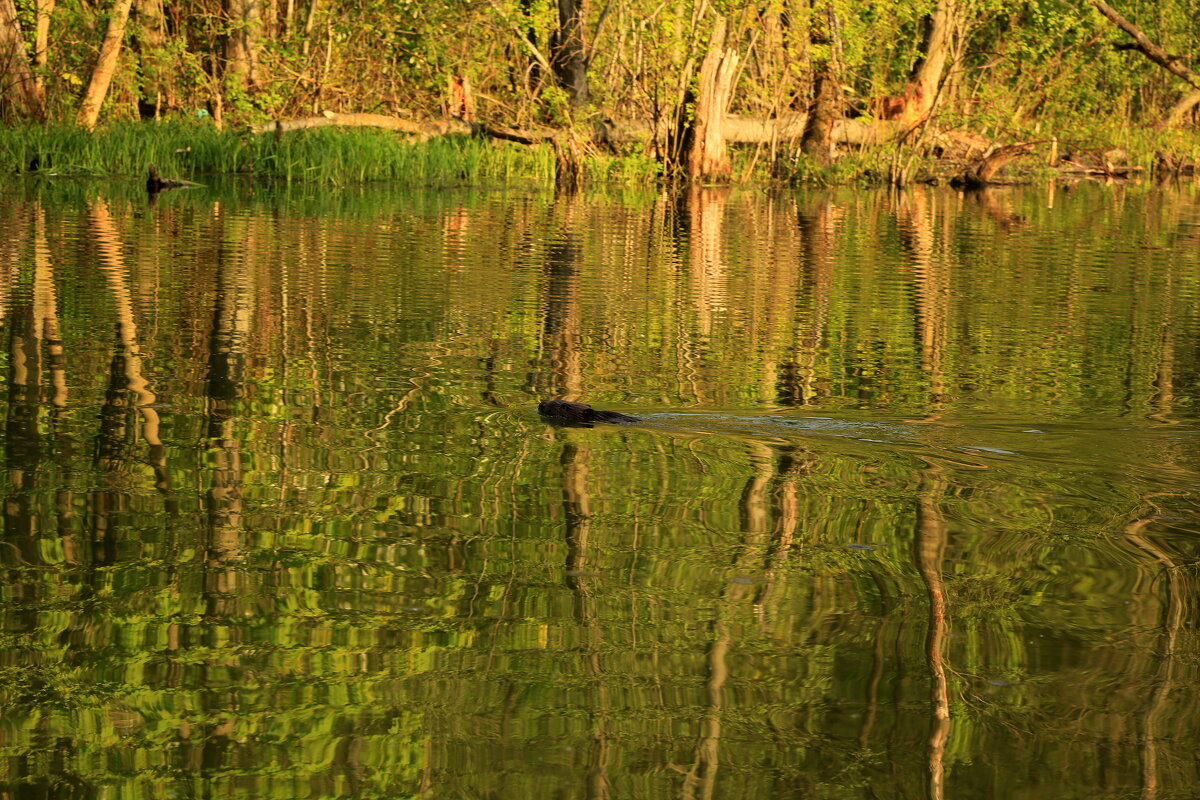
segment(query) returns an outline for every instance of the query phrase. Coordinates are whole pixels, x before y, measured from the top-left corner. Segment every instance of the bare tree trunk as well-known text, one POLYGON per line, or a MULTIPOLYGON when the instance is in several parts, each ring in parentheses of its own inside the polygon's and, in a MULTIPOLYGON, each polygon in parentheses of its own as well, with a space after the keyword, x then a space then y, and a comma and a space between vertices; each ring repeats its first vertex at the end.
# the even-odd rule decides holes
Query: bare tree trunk
POLYGON ((448 82, 447 116, 469 122, 474 122, 476 115, 476 102, 469 78, 465 72, 457 71, 449 75, 448 82))
POLYGON ((0 110, 9 103, 21 115, 40 119, 44 117, 45 109, 44 93, 31 72, 14 0, 0 0, 0 99, 0 110))
POLYGON ((940 0, 925 21, 925 32, 921 49, 921 56, 911 72, 909 82, 902 96, 885 101, 883 112, 884 119, 892 119, 911 127, 923 122, 932 111, 950 48, 950 34, 954 11, 954 0, 940 0))
MULTIPOLYGON (((48 37, 50 22, 50 17, 55 5, 54 0, 38 0, 36 11, 35 45, 33 57, 33 63, 35 67, 43 67, 47 62, 48 37)), ((35 78, 41 87, 42 82, 40 76, 35 78)))
POLYGON ((88 130, 93 129, 96 123, 114 73, 123 40, 132 0, 116 0, 111 12, 109 22, 96 64, 77 116, 77 124, 88 130))
POLYGON ((318 0, 310 0, 304 26, 304 36, 302 42, 302 54, 306 56, 308 55, 318 9, 318 0))
POLYGON ((1200 105, 1200 89, 1181 98, 1168 112, 1160 122, 1160 126, 1168 128, 1180 126, 1185 116, 1194 108, 1200 105))
POLYGON ((952 21, 953 5, 952 0, 941 0, 925 21, 925 34, 921 50, 922 56, 914 67, 907 94, 910 98, 910 113, 919 113, 921 120, 928 114, 932 107, 937 90, 943 74, 950 46, 950 29, 952 21))
POLYGON ((784 0, 784 12, 780 23, 784 25, 783 38, 787 71, 797 75, 795 85, 790 87, 792 93, 790 108, 799 109, 806 106, 813 79, 811 25, 802 23, 812 11, 813 0, 784 0))
POLYGON ((137 53, 140 92, 138 100, 139 114, 144 118, 158 118, 164 105, 173 106, 169 84, 166 78, 169 68, 164 52, 167 37, 166 24, 162 0, 136 0, 134 11, 139 25, 135 28, 137 32, 132 45, 137 53))
POLYGON ((253 87, 259 83, 258 66, 258 56, 261 44, 263 25, 261 0, 226 0, 226 11, 231 29, 225 43, 226 70, 225 74, 227 83, 232 85, 235 90, 253 87))
POLYGON ((822 166, 832 165, 834 158, 833 130, 836 120, 841 116, 840 85, 831 62, 825 62, 816 76, 814 99, 801 142, 801 150, 822 166))
POLYGON ((727 22, 724 16, 719 16, 710 43, 709 49, 701 65, 699 87, 687 159, 687 174, 693 180, 727 179, 732 172, 726 148, 722 122, 728 105, 739 58, 734 50, 725 48, 727 22))
POLYGON ((828 2, 820 10, 814 8, 810 36, 812 42, 817 45, 827 45, 827 55, 815 63, 814 95, 801 140, 801 150, 822 166, 830 166, 834 160, 833 131, 835 123, 841 116, 841 86, 837 73, 837 63, 833 53, 837 51, 836 32, 832 9, 828 2))
POLYGON ((590 101, 587 73, 588 62, 584 40, 584 26, 582 0, 557 0, 559 27, 552 40, 550 60, 556 79, 561 87, 567 91, 570 103, 574 107, 584 106, 590 101))

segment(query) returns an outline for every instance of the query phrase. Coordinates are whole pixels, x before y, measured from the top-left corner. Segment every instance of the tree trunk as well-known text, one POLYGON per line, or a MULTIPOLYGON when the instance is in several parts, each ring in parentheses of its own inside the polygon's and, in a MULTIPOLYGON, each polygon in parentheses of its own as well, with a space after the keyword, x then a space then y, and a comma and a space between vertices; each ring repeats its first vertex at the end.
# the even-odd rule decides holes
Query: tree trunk
POLYGON ((1180 126, 1185 116, 1194 108, 1200 105, 1200 89, 1190 93, 1179 100, 1168 112, 1161 121, 1160 125, 1167 128, 1180 126))
POLYGON ((225 73, 227 85, 231 86, 235 92, 256 86, 259 82, 258 67, 258 57, 262 36, 262 0, 226 0, 226 11, 231 29, 226 39, 225 46, 226 68, 225 73))
POLYGON ((537 93, 542 81, 544 72, 550 70, 549 61, 543 57, 538 45, 536 27, 532 21, 535 12, 534 0, 520 0, 519 6, 522 25, 515 32, 519 41, 523 45, 528 57, 524 60, 513 59, 520 71, 514 83, 523 90, 526 97, 533 98, 537 93))
POLYGON ((584 24, 582 6, 583 0, 557 0, 559 27, 551 42, 550 60, 556 80, 567 93, 572 107, 586 106, 590 99, 587 74, 588 61, 584 44, 584 24))
MULTIPOLYGON (((35 44, 33 59, 34 67, 43 67, 47 62, 48 36, 51 16, 55 4, 54 0, 38 0, 36 11, 36 21, 35 44)), ((41 83, 41 76, 35 77, 40 87, 41 83)))
POLYGON ((693 180, 727 179, 732 172, 726 148, 723 123, 739 58, 734 50, 725 48, 727 24, 725 17, 719 16, 710 43, 708 51, 701 65, 699 86, 687 157, 687 175, 693 180))
POLYGON ((454 72, 448 78, 447 103, 447 117, 460 119, 466 122, 471 122, 475 121, 476 107, 475 99, 468 75, 462 72, 454 72))
MULTIPOLYGON (((166 25, 162 0, 136 0, 134 11, 138 24, 135 29, 137 33, 132 44, 138 59, 139 96, 138 101, 139 114, 144 118, 158 118, 161 112, 165 94, 170 94, 170 82, 166 79, 170 66, 163 53, 167 38, 166 25)), ((172 98, 167 97, 165 104, 169 107, 173 105, 172 98)))
POLYGON ((77 116, 77 124, 90 131, 95 125, 115 71, 129 15, 132 0, 117 0, 111 11, 109 22, 96 64, 77 116))
POLYGON ((304 35, 302 41, 302 53, 305 57, 309 54, 311 41, 318 9, 318 0, 310 0, 308 11, 306 15, 304 27, 304 35))
POLYGON ((886 99, 883 111, 884 118, 898 121, 911 128, 926 120, 932 111, 950 48, 950 31, 954 10, 953 0, 938 0, 937 5, 925 20, 925 32, 921 49, 921 55, 911 72, 909 81, 902 97, 886 99))
POLYGON ((823 167, 831 165, 834 159, 833 129, 836 122, 841 116, 841 87, 833 54, 836 50, 836 34, 832 16, 832 9, 827 2, 821 9, 814 8, 810 36, 812 43, 821 46, 826 55, 814 64, 815 70, 814 96, 801 139, 801 150, 823 167))
POLYGON ((29 63, 15 5, 13 0, 0 0, 0 109, 9 104, 21 115, 40 119, 44 117, 45 109, 44 93, 32 73, 29 63))
POLYGON ((841 115, 840 84, 834 72, 831 62, 825 62, 816 77, 814 98, 801 141, 801 150, 823 167, 831 166, 834 159, 834 143, 833 134, 834 124, 841 115))

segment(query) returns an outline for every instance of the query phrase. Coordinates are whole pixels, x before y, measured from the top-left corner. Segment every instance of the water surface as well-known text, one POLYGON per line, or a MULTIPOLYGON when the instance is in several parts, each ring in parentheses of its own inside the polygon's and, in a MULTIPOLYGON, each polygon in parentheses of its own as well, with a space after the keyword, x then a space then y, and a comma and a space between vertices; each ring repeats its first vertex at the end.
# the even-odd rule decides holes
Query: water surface
POLYGON ((0 601, 0 783, 5 797, 472 798, 1179 798, 1195 796, 1200 729, 1197 562, 1200 551, 1200 189, 1075 185, 963 195, 948 191, 787 193, 698 189, 682 196, 606 189, 566 198, 518 189, 430 192, 226 186, 164 193, 153 204, 131 187, 44 182, 9 185, 0 197, 0 359, 6 379, 0 601), (556 395, 642 416, 638 425, 548 426, 533 406, 556 395))

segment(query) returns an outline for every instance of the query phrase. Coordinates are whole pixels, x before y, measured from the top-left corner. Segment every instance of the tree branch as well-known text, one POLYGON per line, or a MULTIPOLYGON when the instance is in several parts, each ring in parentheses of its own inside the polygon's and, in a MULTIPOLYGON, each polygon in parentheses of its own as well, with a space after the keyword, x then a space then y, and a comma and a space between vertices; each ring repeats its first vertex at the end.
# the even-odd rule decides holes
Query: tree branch
POLYGON ((1180 57, 1171 55, 1155 44, 1136 26, 1102 0, 1091 0, 1092 5, 1108 20, 1131 36, 1136 44, 1131 49, 1136 49, 1153 62, 1186 81, 1196 88, 1200 88, 1200 76, 1184 65, 1180 57))

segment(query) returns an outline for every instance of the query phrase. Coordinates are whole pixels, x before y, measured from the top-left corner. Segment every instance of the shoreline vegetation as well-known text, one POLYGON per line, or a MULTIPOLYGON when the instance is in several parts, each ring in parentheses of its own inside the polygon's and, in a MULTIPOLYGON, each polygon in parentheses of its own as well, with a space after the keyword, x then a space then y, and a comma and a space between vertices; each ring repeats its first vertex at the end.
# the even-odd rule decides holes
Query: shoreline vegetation
POLYGON ((0 0, 0 173, 141 178, 152 163, 167 177, 195 180, 214 173, 331 184, 378 181, 427 186, 514 179, 570 189, 589 181, 736 183, 949 183, 968 187, 1058 178, 1111 180, 1195 176, 1200 165, 1200 76, 1192 69, 1200 33, 1194 0, 1124 0, 1120 10, 1101 0, 912 0, 723 0, 485 0, 399 0, 367 10, 346 0, 225 0, 195 15, 170 0, 115 0, 107 7, 60 7, 44 0, 0 0))

